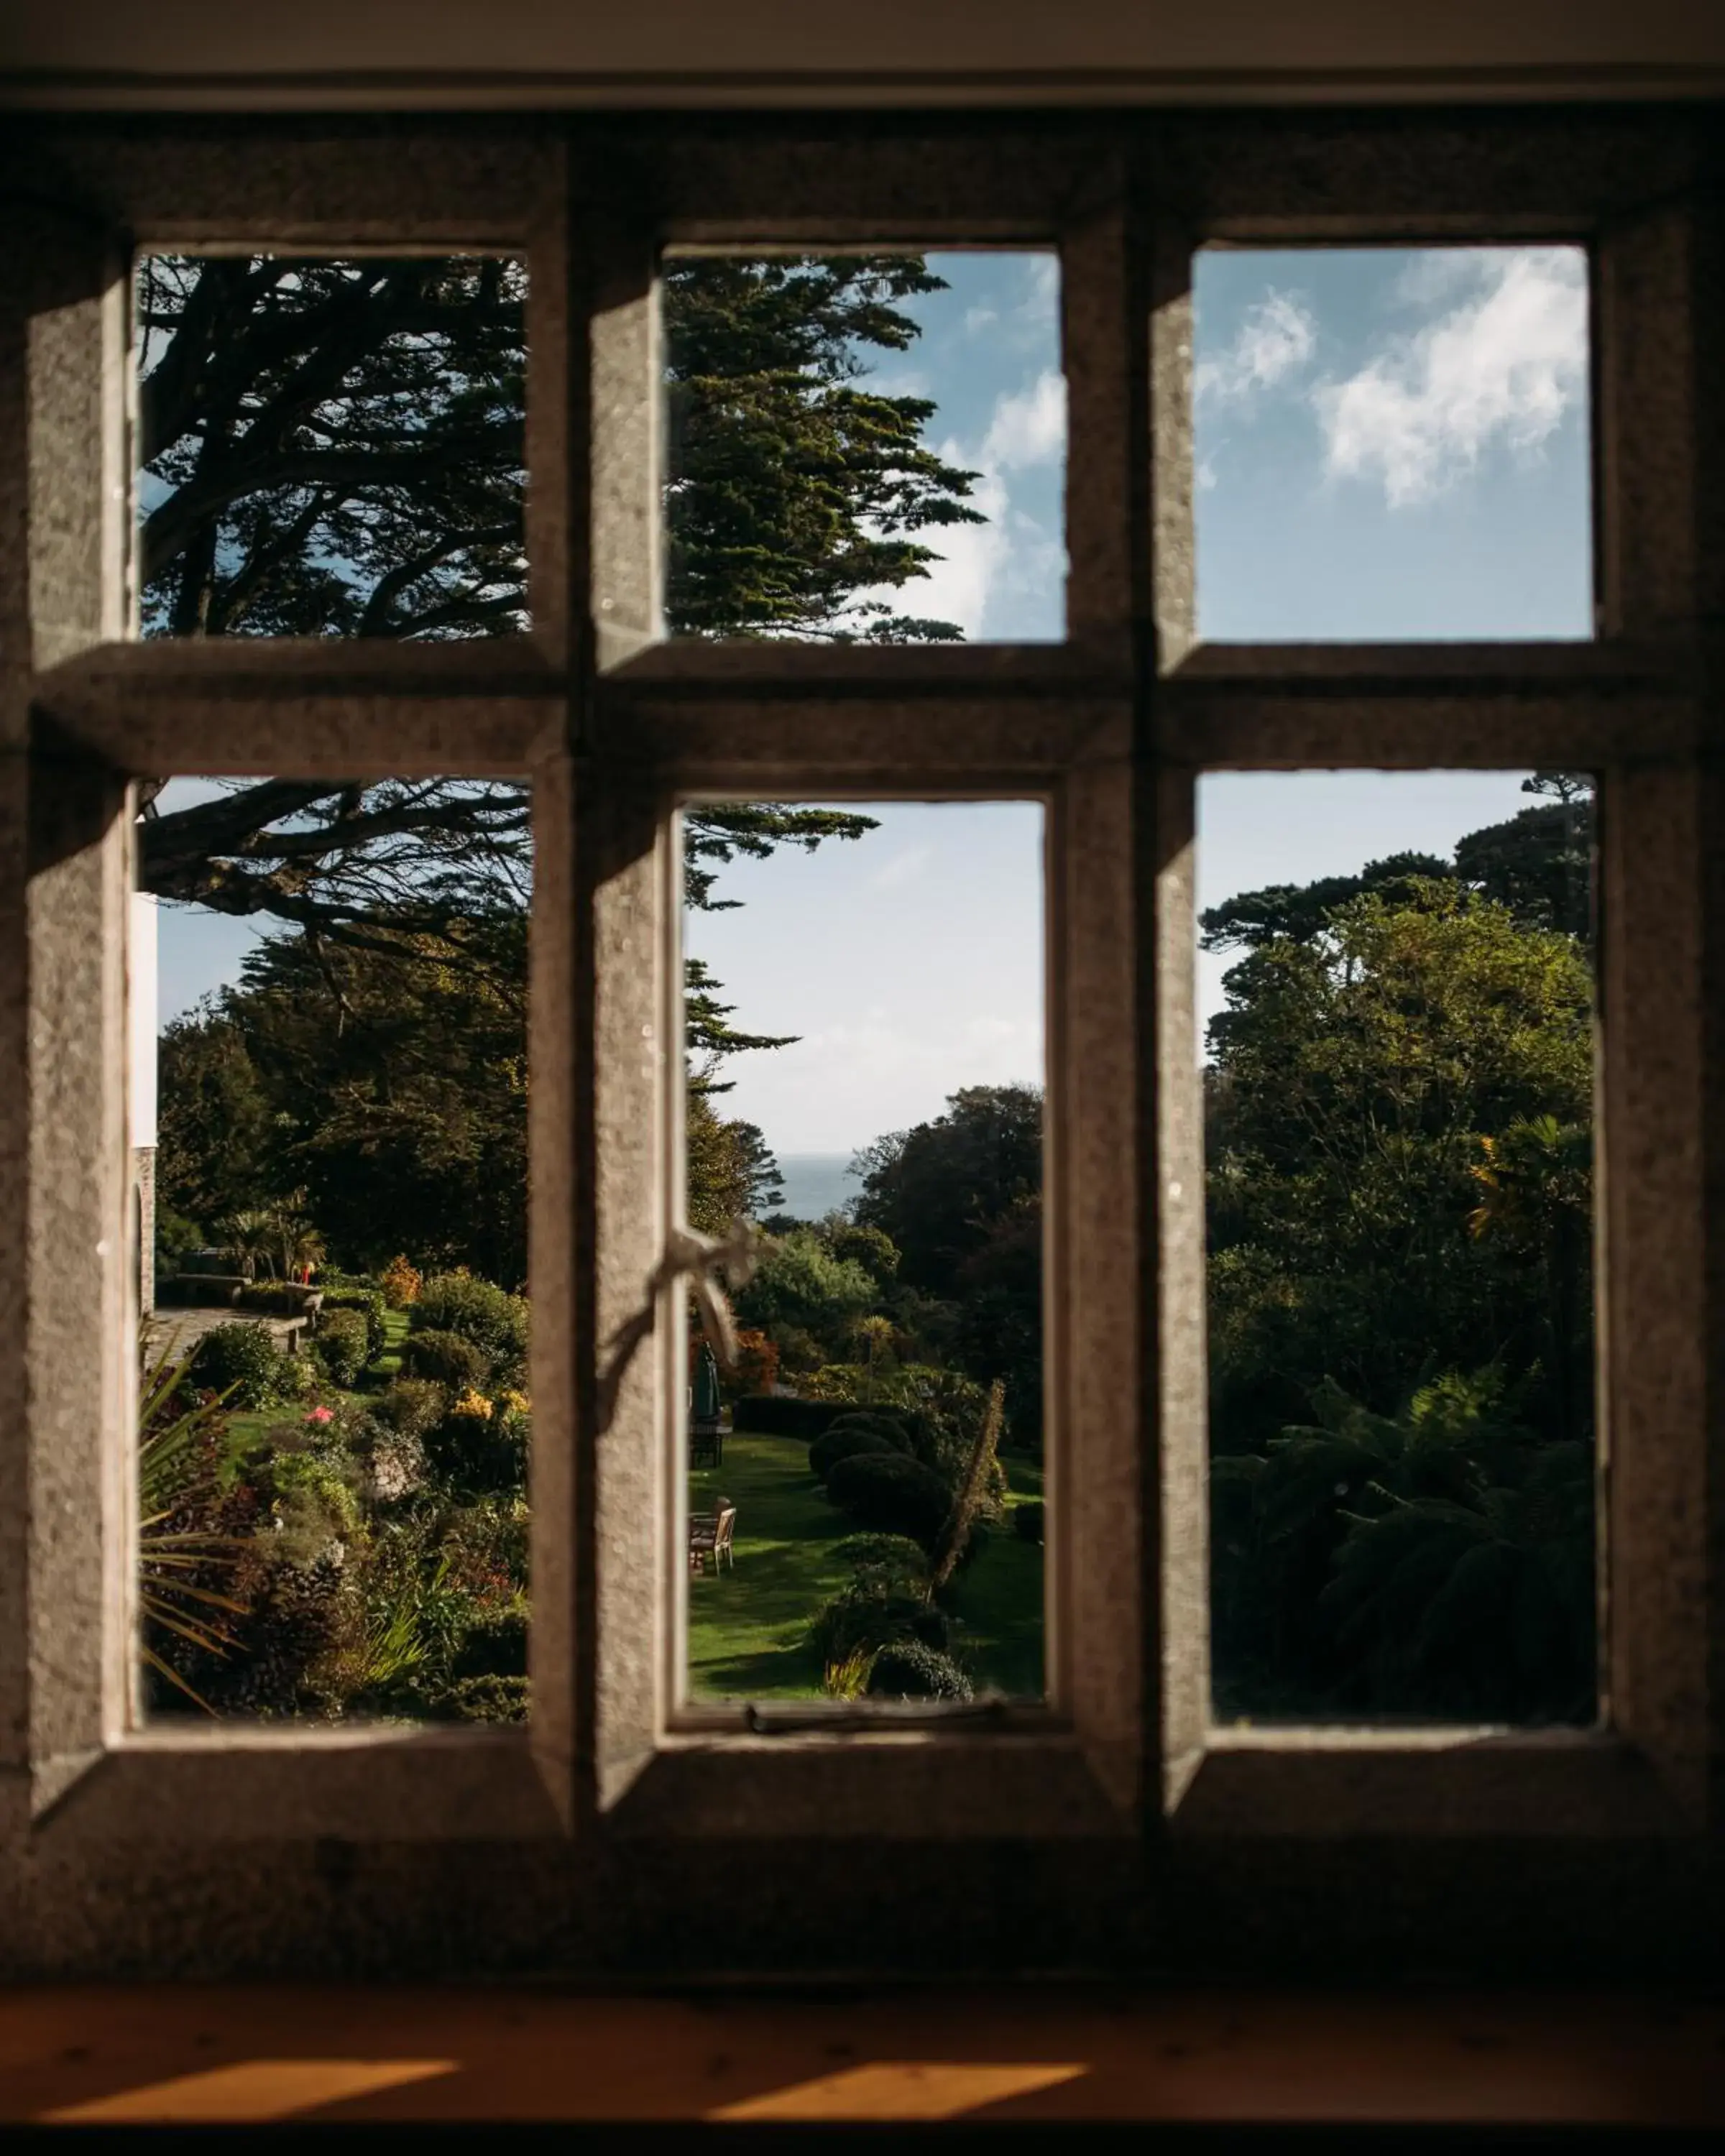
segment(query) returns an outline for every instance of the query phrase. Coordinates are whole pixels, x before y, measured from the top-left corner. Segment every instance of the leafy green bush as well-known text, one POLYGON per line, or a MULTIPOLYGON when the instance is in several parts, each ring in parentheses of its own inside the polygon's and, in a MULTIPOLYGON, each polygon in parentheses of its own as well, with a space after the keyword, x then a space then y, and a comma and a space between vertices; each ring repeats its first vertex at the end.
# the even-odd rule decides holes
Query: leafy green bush
POLYGON ((385 1296, 380 1290, 366 1285, 343 1285, 323 1289, 322 1312, 325 1323, 333 1312, 356 1312, 363 1317, 366 1332, 365 1362, 369 1362, 382 1351, 387 1339, 385 1296))
POLYGON ((456 1398, 439 1422, 424 1437, 425 1451, 434 1473, 453 1489, 465 1493, 507 1495, 525 1489, 530 1416, 510 1413, 498 1403, 470 1391, 456 1398))
POLYGON ((517 1596, 506 1604, 482 1609, 464 1634, 454 1666, 456 1678, 526 1676, 529 1609, 525 1596, 517 1596))
POLYGON ((911 1640, 885 1645, 875 1658, 866 1686, 869 1696, 877 1697, 923 1698, 969 1702, 974 1695, 968 1677, 947 1655, 911 1640))
POLYGON ((327 1312, 321 1319, 315 1341, 316 1353, 332 1383, 344 1389, 352 1389, 369 1358, 366 1318, 360 1310, 340 1308, 327 1312))
POLYGON ((444 1387, 434 1380, 417 1377, 398 1378, 372 1404, 372 1414, 394 1432, 409 1437, 422 1437, 440 1421, 448 1410, 449 1395, 444 1387))
POLYGON ((457 1334, 476 1345, 485 1353, 487 1369, 494 1368, 512 1379, 525 1369, 528 1342, 529 1306, 524 1297, 511 1295, 494 1283, 466 1273, 439 1274, 424 1282, 409 1312, 413 1334, 433 1332, 457 1334))
POLYGON ((867 1426, 835 1429, 815 1441, 809 1449, 809 1462, 811 1472, 824 1481, 832 1467, 843 1459, 873 1454, 906 1456, 886 1433, 867 1426))
POLYGON ((191 1361, 190 1375, 194 1384, 228 1395, 228 1404, 244 1410, 261 1408, 282 1395, 282 1363, 291 1359, 281 1356, 270 1332, 263 1326, 236 1322, 220 1325, 206 1332, 198 1342, 191 1361))
POLYGON ((459 1679, 438 1700, 439 1712, 457 1719, 487 1722, 524 1722, 528 1717, 528 1682, 524 1676, 481 1675, 459 1679))
POLYGON ((1045 1507, 1040 1500, 1020 1502, 1012 1512, 1012 1522, 1014 1531, 1022 1540, 1039 1544, 1044 1542, 1045 1531, 1045 1507))
POLYGON ((943 1650, 948 1640, 948 1621, 944 1612, 918 1594, 890 1591, 860 1578, 823 1604, 811 1622, 810 1633, 824 1663, 842 1663, 858 1652, 870 1650, 907 1640, 943 1650))
POLYGON ((906 1535, 931 1550, 938 1540, 951 1507, 950 1492, 938 1475, 916 1460, 895 1454, 863 1454, 836 1463, 828 1474, 826 1487, 829 1496, 865 1527, 906 1535))
POLYGON ((490 1360, 485 1350, 467 1337, 453 1332, 431 1329, 410 1332, 402 1349, 402 1368, 404 1375, 434 1380, 459 1391, 481 1384, 490 1371, 490 1360))
POLYGON ((732 1427, 737 1431, 811 1440, 823 1435, 845 1413, 855 1411, 850 1403, 808 1400, 782 1395, 758 1395, 737 1399, 732 1409, 732 1427))
POLYGON ((905 1591, 922 1592, 926 1589, 928 1570, 927 1552, 909 1537, 891 1533, 866 1532, 847 1537, 834 1546, 834 1555, 853 1567, 860 1577, 882 1577, 905 1591))

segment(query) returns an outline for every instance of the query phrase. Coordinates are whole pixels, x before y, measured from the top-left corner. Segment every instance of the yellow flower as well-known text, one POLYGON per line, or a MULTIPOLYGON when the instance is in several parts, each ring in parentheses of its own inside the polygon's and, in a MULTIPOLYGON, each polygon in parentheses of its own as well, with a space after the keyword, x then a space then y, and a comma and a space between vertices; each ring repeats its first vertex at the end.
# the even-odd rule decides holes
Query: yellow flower
POLYGON ((531 1411, 531 1402, 527 1394, 511 1388, 503 1391, 498 1397, 497 1404, 507 1414, 526 1414, 531 1411))
POLYGON ((474 1389, 470 1389, 454 1404, 450 1411, 453 1415, 490 1420, 493 1414, 493 1402, 474 1389))

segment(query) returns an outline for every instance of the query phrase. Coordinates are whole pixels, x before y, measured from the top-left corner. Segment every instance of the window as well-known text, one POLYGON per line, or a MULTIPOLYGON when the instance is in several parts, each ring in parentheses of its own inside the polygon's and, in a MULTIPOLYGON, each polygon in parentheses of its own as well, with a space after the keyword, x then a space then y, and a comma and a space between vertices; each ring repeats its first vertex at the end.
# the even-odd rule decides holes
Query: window
POLYGON ((1718 1620, 1709 1464, 1714 787, 1693 654, 1717 608, 1706 475, 1717 463, 1702 114, 41 126, 38 206, 19 210, 0 295, 23 393, 5 405, 0 493, 28 577, 0 590, 8 651, 30 654, 12 737, 0 963, 19 1014, 0 1033, 17 1229, 2 1260, 16 1343, 3 1348, 0 1721, 32 1852, 8 1930, 36 1968, 1263 1967, 1322 1928, 1340 1964, 1457 1970, 1577 1958, 1632 1937, 1667 1962, 1702 1947, 1718 1620), (523 1725, 370 1732, 140 1727, 132 1711, 136 1315, 125 919, 134 887, 137 783, 178 772, 531 784, 531 1716, 523 1725), (1204 1163, 1194 801, 1201 773, 1322 770, 1593 773, 1598 781, 1603 1669, 1597 1726, 1218 1724, 1209 1620, 1204 1163), (1048 1111, 1045 1133, 1047 1559, 1054 1584, 1042 1707, 855 1727, 694 1722, 678 1712, 674 1567, 690 1293, 711 1254, 676 1230, 682 1069, 677 817, 691 802, 1034 801, 1044 804, 1048 1111), (1595 634, 1568 639, 1350 644, 1201 641, 1194 588, 1194 265, 1212 243, 1584 250, 1590 291, 1595 634), (994 249, 1058 255, 1067 482, 1064 639, 879 646, 781 637, 666 637, 665 357, 658 290, 680 249, 749 258, 994 249), (127 634, 129 278, 132 245, 149 259, 504 261, 526 265, 521 617, 485 636, 135 637, 127 634))

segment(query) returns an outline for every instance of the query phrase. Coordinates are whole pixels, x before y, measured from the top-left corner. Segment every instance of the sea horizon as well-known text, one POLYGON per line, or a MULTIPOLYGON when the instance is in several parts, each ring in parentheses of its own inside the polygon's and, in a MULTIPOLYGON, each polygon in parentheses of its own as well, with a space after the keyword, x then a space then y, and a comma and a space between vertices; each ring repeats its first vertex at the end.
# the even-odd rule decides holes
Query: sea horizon
POLYGON ((803 1220, 818 1220, 834 1211, 849 1211, 860 1192, 860 1180, 847 1174, 856 1149, 830 1152, 778 1152, 774 1154, 780 1173, 779 1186, 784 1193, 784 1204, 776 1209, 803 1220))

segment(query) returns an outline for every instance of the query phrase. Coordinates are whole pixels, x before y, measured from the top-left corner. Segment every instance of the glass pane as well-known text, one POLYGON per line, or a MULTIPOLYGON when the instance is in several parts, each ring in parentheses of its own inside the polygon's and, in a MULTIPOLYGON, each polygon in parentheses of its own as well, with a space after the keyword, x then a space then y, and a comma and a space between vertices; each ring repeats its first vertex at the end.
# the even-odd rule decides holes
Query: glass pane
POLYGON ((142 1699, 152 1716, 518 1720, 526 1715, 527 1598, 526 921, 531 865, 525 785, 449 778, 371 783, 180 778, 143 789, 131 969, 135 1213, 144 1324, 140 1445, 142 1699))
POLYGON ((1034 803, 745 804, 706 802, 685 809, 688 1220, 711 1234, 752 1219, 766 1235, 755 1276, 733 1295, 739 1348, 730 1368, 692 1337, 687 1398, 687 1693, 696 1700, 1039 1698, 1044 1691, 1042 1410, 1042 809, 1034 803))
POLYGON ((1582 639, 1593 634, 1587 257, 1574 247, 1203 249, 1194 259, 1197 595, 1199 634, 1214 640, 1582 639))
POLYGON ((140 259, 136 276, 137 402, 136 575, 144 635, 377 636, 447 639, 496 634, 527 627, 524 524, 525 264, 512 259, 470 257, 342 259, 151 255, 140 259))
POLYGON ((1053 254, 974 251, 859 257, 670 255, 662 267, 669 410, 667 625, 672 635, 770 636, 894 643, 1057 639, 1065 634, 1063 499, 1065 429, 1059 323, 1059 261, 1053 254))
POLYGON ((1219 1720, 1590 1722, 1596 1714, 1592 1178, 1594 1051, 1592 783, 1573 773, 1310 773, 1209 776, 1201 790, 1201 999, 1206 1026, 1214 1706, 1219 1720))

